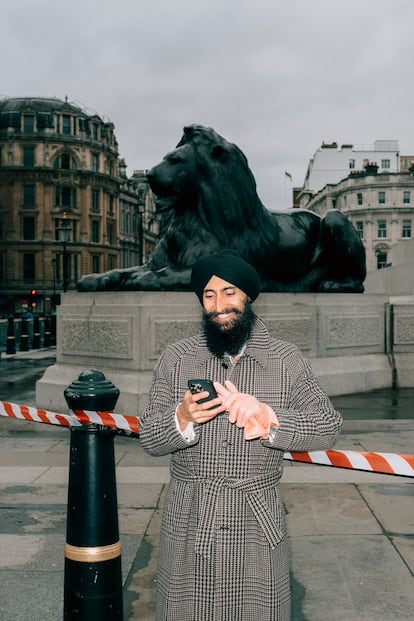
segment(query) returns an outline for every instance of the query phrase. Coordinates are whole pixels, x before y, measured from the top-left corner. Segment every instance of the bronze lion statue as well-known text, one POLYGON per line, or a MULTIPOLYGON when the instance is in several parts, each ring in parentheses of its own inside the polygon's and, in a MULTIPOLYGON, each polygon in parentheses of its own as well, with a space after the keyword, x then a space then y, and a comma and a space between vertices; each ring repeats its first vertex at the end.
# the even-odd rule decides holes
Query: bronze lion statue
POLYGON ((364 292, 363 284, 366 274, 364 247, 355 229, 345 215, 336 210, 330 210, 322 218, 310 211, 299 209, 271 212, 264 207, 257 194, 255 180, 242 151, 209 128, 198 125, 192 125, 184 128, 183 136, 175 149, 164 157, 162 161, 147 172, 148 181, 155 196, 157 209, 162 215, 159 242, 145 265, 84 276, 78 283, 78 291, 127 290, 190 290, 190 274, 193 263, 201 256, 223 249, 232 249, 256 267, 262 278, 262 291, 307 292, 364 292))

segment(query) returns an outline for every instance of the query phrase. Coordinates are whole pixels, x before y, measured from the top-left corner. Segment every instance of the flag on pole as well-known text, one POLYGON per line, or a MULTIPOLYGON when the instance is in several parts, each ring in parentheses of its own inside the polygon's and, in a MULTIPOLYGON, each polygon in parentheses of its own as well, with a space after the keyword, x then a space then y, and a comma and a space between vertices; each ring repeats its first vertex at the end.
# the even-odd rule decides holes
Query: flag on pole
POLYGON ((291 181, 292 181, 292 175, 288 172, 285 171, 285 178, 291 181))

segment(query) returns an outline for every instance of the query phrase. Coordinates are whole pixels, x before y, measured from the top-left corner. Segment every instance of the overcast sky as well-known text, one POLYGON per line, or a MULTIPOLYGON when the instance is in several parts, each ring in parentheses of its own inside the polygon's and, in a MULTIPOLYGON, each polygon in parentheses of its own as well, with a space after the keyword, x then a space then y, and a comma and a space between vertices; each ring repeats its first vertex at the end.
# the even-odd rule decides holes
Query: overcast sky
POLYGON ((136 169, 150 168, 179 142, 184 124, 198 123, 209 126, 244 150, 256 179, 259 195, 269 210, 287 207, 292 186, 302 185, 309 160, 323 141, 372 146, 376 139, 399 139, 401 154, 414 154, 414 125, 413 118, 414 0, 99 0, 15 0, 1 5, 0 76, 0 96, 53 96, 75 102, 114 123, 121 156, 126 159, 129 175, 136 169), (285 180, 285 170, 292 175, 292 185, 285 180))

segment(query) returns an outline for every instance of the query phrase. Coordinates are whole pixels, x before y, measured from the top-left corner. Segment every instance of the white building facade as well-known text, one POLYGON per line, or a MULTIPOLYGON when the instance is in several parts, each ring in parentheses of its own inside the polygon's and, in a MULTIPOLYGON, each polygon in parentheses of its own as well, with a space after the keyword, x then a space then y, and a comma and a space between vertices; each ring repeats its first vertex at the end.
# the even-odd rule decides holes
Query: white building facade
POLYGON ((373 146, 355 146, 351 144, 343 144, 340 148, 336 142, 328 144, 323 143, 310 160, 303 185, 303 190, 315 194, 327 184, 335 184, 348 176, 351 172, 364 170, 367 164, 374 163, 378 166, 378 172, 393 173, 400 171, 400 163, 399 144, 398 140, 376 140, 373 146))

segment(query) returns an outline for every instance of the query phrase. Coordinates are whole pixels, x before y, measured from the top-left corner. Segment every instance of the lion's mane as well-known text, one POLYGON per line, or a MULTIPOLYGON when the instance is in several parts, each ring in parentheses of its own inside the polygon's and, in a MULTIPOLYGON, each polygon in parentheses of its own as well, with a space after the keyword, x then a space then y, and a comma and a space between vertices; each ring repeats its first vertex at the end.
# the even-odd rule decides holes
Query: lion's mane
MULTIPOLYGON (((191 263, 202 254, 207 254, 223 247, 236 249, 242 256, 256 264, 263 250, 263 244, 277 244, 277 227, 258 197, 255 180, 244 154, 235 144, 230 143, 212 129, 198 125, 184 127, 184 132, 175 152, 166 155, 165 160, 175 158, 181 147, 188 147, 182 150, 182 156, 176 165, 176 175, 186 176, 182 187, 173 190, 173 213, 166 214, 166 223, 162 228, 167 230, 167 247, 161 243, 161 248, 173 262, 181 263, 177 256, 176 246, 186 243, 184 238, 190 236, 192 241, 186 240, 193 248, 193 252, 188 257, 188 248, 184 248, 184 260, 191 263)), ((159 174, 155 167, 152 174, 149 170, 149 181, 156 188, 157 179, 151 180, 151 175, 159 174)), ((157 260, 157 268, 162 267, 157 260)))

